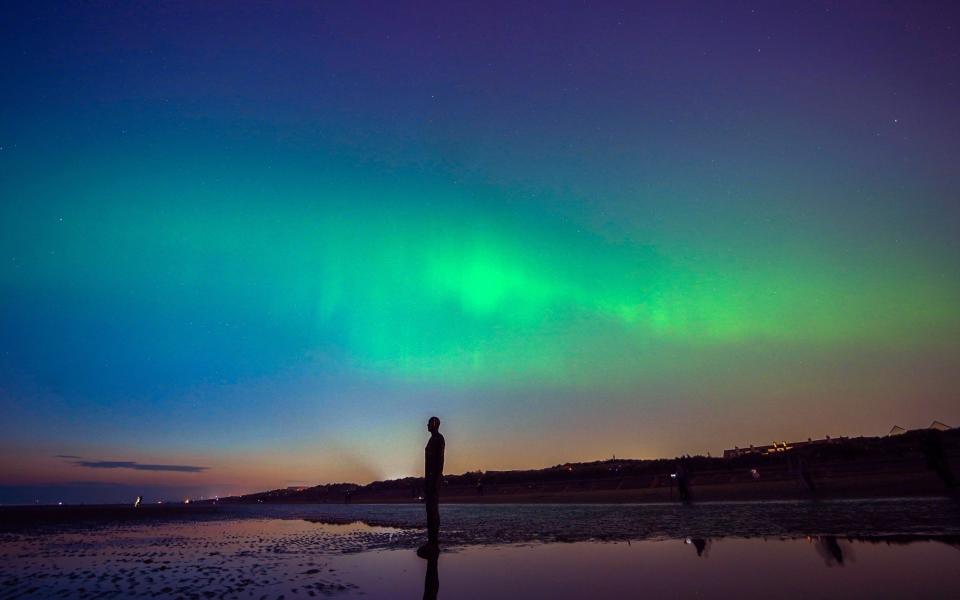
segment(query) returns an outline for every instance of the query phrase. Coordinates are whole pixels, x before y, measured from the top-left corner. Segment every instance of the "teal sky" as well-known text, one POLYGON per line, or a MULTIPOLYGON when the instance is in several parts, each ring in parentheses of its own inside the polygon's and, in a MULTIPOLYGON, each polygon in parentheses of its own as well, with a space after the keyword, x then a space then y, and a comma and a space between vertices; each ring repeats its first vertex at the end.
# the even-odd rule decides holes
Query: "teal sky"
POLYGON ((0 32, 6 94, 0 124, 0 395, 3 410, 0 502, 53 493, 100 499, 141 485, 159 495, 237 492, 309 482, 363 481, 417 473, 426 418, 438 413, 448 434, 451 471, 542 466, 611 456, 670 456, 780 439, 885 433, 894 423, 919 428, 935 418, 957 425, 960 315, 958 52, 955 10, 902 4, 877 15, 869 3, 842 8, 805 4, 787 9, 664 7, 639 10, 628 3, 540 12, 503 5, 479 15, 466 5, 410 8, 348 5, 104 7, 68 4, 17 9, 0 32), (189 470, 117 467, 109 461, 197 468, 189 470))

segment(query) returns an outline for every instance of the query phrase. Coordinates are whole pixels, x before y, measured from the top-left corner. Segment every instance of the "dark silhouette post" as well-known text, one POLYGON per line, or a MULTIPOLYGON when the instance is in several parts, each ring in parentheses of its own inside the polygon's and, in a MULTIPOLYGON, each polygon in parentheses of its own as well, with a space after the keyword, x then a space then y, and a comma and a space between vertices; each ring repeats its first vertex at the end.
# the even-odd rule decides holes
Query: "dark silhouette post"
POLYGON ((440 419, 434 416, 429 419, 427 427, 431 436, 425 448, 425 463, 424 494, 426 509, 428 536, 428 542, 417 550, 418 555, 425 558, 435 556, 439 551, 439 544, 438 540, 440 523, 439 510, 439 491, 442 475, 444 459, 445 441, 443 435, 439 433, 440 419))
POLYGON ((424 582, 424 587, 423 600, 436 600, 438 597, 439 584, 438 569, 438 556, 435 554, 429 557, 424 582))

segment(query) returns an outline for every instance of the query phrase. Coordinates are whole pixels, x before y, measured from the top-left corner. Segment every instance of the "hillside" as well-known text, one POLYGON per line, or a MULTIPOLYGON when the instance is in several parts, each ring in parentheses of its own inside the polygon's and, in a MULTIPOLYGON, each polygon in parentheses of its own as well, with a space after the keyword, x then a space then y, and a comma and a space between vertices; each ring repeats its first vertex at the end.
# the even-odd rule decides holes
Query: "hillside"
MULTIPOLYGON (((442 491, 442 502, 651 502, 679 500, 679 481, 685 477, 692 500, 730 500, 937 495, 954 493, 960 454, 960 431, 915 430, 898 436, 843 438, 810 443, 803 447, 770 453, 754 453, 731 458, 692 456, 646 460, 623 459, 561 464, 543 469, 475 472, 445 476, 442 491)), ((304 489, 279 489, 218 500, 222 503, 387 503, 419 502, 423 478, 410 477, 361 485, 349 483, 324 484, 304 489)))

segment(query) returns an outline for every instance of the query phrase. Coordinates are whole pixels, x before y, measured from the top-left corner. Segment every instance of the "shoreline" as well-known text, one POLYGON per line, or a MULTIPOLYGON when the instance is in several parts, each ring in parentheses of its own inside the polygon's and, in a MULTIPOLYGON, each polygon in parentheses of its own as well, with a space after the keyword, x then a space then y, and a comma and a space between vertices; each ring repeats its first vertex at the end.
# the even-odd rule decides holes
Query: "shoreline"
MULTIPOLYGON (((818 473, 813 491, 798 477, 782 471, 770 477, 753 480, 734 472, 706 472, 691 477, 689 488, 690 502, 735 501, 811 501, 840 499, 925 498, 957 498, 957 491, 946 486, 938 476, 930 470, 911 468, 874 472, 818 473)), ((661 478, 652 484, 626 477, 605 480, 601 479, 569 482, 535 482, 487 486, 481 495, 473 485, 448 485, 441 488, 440 504, 621 504, 682 503, 679 492, 669 478, 661 478)), ((312 498, 297 494, 273 497, 261 494, 248 497, 219 499, 220 505, 297 504, 417 504, 421 502, 409 489, 357 489, 348 498, 341 494, 312 498)))
POLYGON ((0 506, 0 533, 53 525, 66 525, 86 523, 141 523, 154 521, 189 520, 198 517, 215 517, 222 514, 220 507, 200 504, 196 505, 175 504, 149 505, 138 507, 126 504, 85 504, 81 505, 21 505, 0 506))
MULTIPOLYGON (((684 483, 690 501, 791 500, 846 498, 920 497, 957 496, 960 477, 960 430, 940 431, 917 430, 893 436, 824 440, 770 452, 745 451, 732 457, 686 456, 669 459, 612 459, 582 463, 566 463, 539 469, 503 471, 479 471, 445 475, 440 492, 442 503, 640 503, 681 501, 680 484, 684 483)), ((359 485, 350 483, 323 484, 307 488, 285 488, 218 499, 221 504, 355 503, 362 504, 416 503, 423 494, 423 477, 407 477, 359 485)))

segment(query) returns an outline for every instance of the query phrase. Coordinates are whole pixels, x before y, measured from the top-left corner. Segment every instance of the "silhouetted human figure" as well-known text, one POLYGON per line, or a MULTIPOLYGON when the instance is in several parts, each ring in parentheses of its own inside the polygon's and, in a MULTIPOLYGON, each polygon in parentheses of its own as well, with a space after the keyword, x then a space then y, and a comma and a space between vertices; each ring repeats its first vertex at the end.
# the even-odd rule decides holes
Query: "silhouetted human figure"
POLYGON ((423 600, 436 600, 438 597, 439 584, 438 569, 438 555, 434 554, 428 557, 427 567, 424 582, 424 587, 423 600))
POLYGON ((418 555, 425 558, 435 555, 439 552, 438 536, 440 523, 439 510, 439 490, 442 477, 445 445, 445 438, 439 433, 440 419, 434 416, 429 419, 427 427, 431 436, 425 448, 425 465, 424 494, 426 509, 428 536, 427 543, 418 549, 418 555))

